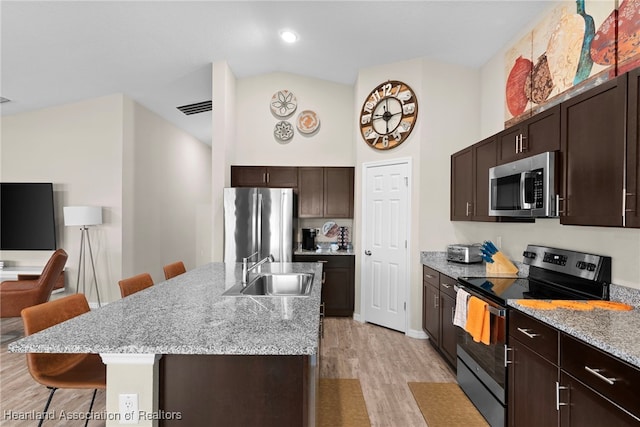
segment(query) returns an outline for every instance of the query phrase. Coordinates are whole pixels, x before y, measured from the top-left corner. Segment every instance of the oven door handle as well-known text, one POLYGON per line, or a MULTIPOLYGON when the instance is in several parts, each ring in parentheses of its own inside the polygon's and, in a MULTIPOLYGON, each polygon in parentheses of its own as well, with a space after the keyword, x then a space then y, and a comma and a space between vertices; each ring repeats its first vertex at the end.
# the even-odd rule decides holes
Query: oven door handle
MULTIPOLYGON (((492 314, 498 317, 502 318, 506 318, 506 309, 493 307, 493 306, 487 303, 487 310, 492 314)), ((463 290, 485 302, 487 302, 487 300, 474 292, 469 290, 470 289, 458 285, 454 285, 454 289, 457 293, 459 290, 463 290)))

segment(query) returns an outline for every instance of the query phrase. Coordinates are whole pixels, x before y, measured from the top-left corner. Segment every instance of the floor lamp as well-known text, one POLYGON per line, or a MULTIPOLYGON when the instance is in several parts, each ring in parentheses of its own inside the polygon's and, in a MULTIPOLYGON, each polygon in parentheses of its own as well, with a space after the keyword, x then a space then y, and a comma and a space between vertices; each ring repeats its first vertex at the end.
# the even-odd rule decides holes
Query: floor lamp
POLYGON ((76 293, 80 292, 79 291, 81 271, 82 273, 82 285, 83 293, 85 293, 86 265, 86 249, 88 248, 89 257, 93 274, 93 279, 98 300, 98 305, 101 306, 97 280, 94 262, 88 229, 88 226, 102 224, 102 208, 94 206, 70 206, 63 208, 65 226, 81 226, 81 231, 80 252, 78 266, 78 272, 76 286, 76 293))

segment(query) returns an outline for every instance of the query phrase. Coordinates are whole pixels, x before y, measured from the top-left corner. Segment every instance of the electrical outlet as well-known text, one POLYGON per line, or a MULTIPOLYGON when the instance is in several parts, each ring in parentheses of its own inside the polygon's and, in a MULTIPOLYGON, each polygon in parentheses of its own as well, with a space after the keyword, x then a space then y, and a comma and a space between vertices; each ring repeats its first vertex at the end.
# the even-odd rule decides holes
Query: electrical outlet
POLYGON ((138 424, 139 420, 138 407, 138 394, 119 394, 119 424, 138 424))

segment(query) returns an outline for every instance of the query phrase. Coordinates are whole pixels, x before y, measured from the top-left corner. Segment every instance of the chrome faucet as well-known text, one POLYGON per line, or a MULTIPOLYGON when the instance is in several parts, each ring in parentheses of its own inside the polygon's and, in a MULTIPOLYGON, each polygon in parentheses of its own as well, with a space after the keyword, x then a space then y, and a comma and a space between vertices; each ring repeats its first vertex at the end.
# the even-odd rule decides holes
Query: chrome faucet
POLYGON ((247 257, 242 259, 242 283, 243 287, 247 286, 249 272, 267 262, 273 262, 275 258, 271 254, 263 259, 257 262, 251 266, 248 266, 248 261, 259 253, 255 252, 247 257))

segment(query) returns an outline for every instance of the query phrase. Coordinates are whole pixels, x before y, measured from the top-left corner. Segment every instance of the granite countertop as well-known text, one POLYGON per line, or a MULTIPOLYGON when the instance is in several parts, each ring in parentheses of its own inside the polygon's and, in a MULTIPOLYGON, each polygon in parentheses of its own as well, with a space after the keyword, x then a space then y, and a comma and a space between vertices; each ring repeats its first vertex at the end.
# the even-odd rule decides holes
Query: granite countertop
POLYGON ((323 255, 340 256, 349 255, 353 256, 355 253, 353 249, 345 250, 338 250, 334 251, 330 249, 305 250, 302 249, 298 249, 294 251, 294 255, 323 255))
POLYGON ((217 354, 254 355, 304 355, 317 354, 322 267, 320 263, 268 263, 258 268, 265 272, 315 272, 311 294, 307 297, 229 297, 220 295, 227 289, 241 281, 241 264, 210 263, 132 295, 10 344, 9 350, 14 352, 77 353, 217 354))
POLYGON ((525 307, 517 303, 517 300, 508 300, 508 305, 517 309, 560 330, 619 358, 640 369, 640 308, 636 306, 632 311, 615 311, 600 309, 595 309, 590 311, 572 310, 560 308, 553 310, 544 310, 525 307))
MULTIPOLYGON (((640 369, 640 291, 626 287, 610 284, 610 300, 622 302, 635 306, 632 311, 612 311, 600 309, 589 311, 570 310, 561 308, 554 310, 547 310, 535 309, 519 305, 516 300, 507 300, 507 305, 525 313, 557 329, 577 338, 621 359, 640 369)), ((446 252, 421 252, 421 263, 453 278, 468 276, 473 277, 482 277, 486 275, 484 263, 474 264, 459 264, 446 261, 446 252)), ((528 266, 518 262, 514 262, 519 269, 518 277, 528 277, 528 266)))

